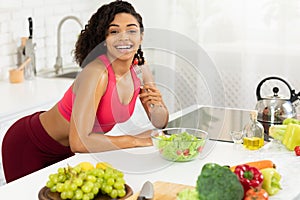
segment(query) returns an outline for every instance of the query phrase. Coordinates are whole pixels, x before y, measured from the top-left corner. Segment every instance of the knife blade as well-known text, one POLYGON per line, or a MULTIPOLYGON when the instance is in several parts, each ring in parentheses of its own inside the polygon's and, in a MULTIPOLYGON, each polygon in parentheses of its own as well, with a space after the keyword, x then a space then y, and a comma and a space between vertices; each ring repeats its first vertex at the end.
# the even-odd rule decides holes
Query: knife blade
POLYGON ((150 181, 146 181, 143 185, 138 197, 137 200, 149 200, 153 199, 154 195, 154 192, 153 185, 150 181))

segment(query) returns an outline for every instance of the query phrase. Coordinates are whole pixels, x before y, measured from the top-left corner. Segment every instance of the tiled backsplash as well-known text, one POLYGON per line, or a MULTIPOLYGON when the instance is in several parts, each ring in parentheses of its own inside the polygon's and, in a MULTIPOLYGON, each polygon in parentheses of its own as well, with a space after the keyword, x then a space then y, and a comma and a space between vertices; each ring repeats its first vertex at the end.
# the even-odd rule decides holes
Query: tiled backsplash
MULTIPOLYGON (((95 0, 84 1, 78 0, 67 0, 63 1, 59 0, 44 0, 40 1, 32 0, 14 0, 10 1, 5 1, 5 3, 1 3, 0 14, 0 59, 1 61, 0 68, 6 71, 10 68, 15 67, 17 62, 17 49, 21 42, 21 37, 29 37, 29 28, 28 17, 32 17, 33 23, 33 42, 36 43, 36 64, 37 70, 47 67, 52 68, 54 66, 57 53, 57 30, 59 22, 63 17, 71 15, 78 17, 83 22, 81 23, 86 24, 91 15, 95 12, 99 5, 103 3, 95 0)), ((73 59, 71 53, 74 48, 74 45, 81 28, 75 21, 70 20, 63 23, 61 36, 62 44, 61 52, 63 59, 63 63, 67 65, 72 63, 73 59)))

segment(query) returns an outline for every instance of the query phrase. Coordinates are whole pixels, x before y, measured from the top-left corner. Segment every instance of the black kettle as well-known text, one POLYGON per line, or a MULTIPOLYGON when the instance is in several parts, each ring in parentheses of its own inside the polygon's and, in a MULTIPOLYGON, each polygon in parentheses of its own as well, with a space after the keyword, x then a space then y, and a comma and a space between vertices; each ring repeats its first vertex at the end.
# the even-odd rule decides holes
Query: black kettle
POLYGON ((256 91, 257 101, 256 108, 254 108, 258 111, 258 115, 257 120, 263 124, 266 133, 268 134, 269 128, 271 125, 278 124, 282 124, 283 120, 287 118, 296 118, 297 115, 295 107, 294 102, 299 99, 300 93, 300 91, 297 95, 296 93, 286 81, 281 78, 277 77, 268 77, 264 79, 258 84, 256 91), (269 80, 273 80, 273 79, 281 81, 287 86, 290 92, 290 96, 289 98, 285 98, 281 97, 278 95, 279 89, 277 86, 273 87, 273 96, 269 97, 266 97, 262 98, 261 95, 260 90, 261 92, 261 87, 265 82, 269 80))

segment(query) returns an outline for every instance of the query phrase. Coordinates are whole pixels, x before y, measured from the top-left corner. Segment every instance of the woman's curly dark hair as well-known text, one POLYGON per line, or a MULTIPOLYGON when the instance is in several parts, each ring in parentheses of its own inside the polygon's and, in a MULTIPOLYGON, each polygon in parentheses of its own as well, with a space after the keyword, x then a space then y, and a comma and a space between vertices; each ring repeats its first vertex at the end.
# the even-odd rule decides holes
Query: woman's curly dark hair
POLYGON ((97 54, 100 55, 106 53, 107 49, 104 45, 104 41, 105 41, 109 25, 113 21, 116 14, 121 13, 126 13, 130 14, 136 18, 138 22, 140 27, 141 33, 143 33, 144 29, 142 21, 142 17, 136 12, 133 6, 129 3, 125 1, 119 0, 104 5, 99 8, 96 13, 94 13, 88 23, 85 27, 81 32, 75 46, 75 52, 74 50, 75 57, 75 61, 82 67, 86 66, 83 63, 87 57, 89 53, 97 47, 97 54))

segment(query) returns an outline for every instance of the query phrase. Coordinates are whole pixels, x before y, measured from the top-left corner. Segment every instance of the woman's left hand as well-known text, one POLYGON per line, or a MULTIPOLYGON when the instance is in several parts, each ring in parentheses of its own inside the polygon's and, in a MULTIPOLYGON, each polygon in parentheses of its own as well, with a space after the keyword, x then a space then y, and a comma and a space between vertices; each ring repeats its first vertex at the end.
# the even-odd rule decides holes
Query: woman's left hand
POLYGON ((141 89, 140 98, 142 103, 147 105, 147 107, 156 106, 162 106, 163 104, 162 96, 160 92, 154 85, 150 84, 145 84, 141 89))
POLYGON ((162 96, 160 92, 155 86, 156 85, 149 84, 145 84, 141 89, 140 98, 143 105, 151 122, 156 128, 162 128, 167 126, 169 116, 168 115, 168 111, 163 101, 163 100, 162 96))

